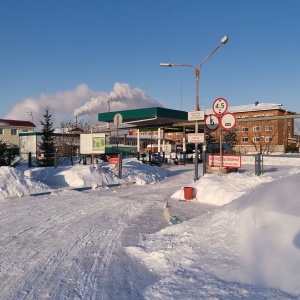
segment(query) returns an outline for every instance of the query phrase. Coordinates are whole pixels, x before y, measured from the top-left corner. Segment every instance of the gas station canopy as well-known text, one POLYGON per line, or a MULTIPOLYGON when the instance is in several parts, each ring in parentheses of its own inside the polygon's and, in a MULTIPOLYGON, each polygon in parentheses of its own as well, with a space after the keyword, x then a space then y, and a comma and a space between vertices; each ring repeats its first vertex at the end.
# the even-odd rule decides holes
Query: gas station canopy
POLYGON ((182 122, 187 121, 188 117, 188 113, 184 111, 175 110, 158 107, 152 107, 150 108, 145 108, 139 109, 118 111, 102 113, 98 113, 98 121, 107 122, 113 122, 114 116, 117 114, 122 114, 123 123, 131 124, 138 126, 162 126, 171 125, 177 122, 182 122))

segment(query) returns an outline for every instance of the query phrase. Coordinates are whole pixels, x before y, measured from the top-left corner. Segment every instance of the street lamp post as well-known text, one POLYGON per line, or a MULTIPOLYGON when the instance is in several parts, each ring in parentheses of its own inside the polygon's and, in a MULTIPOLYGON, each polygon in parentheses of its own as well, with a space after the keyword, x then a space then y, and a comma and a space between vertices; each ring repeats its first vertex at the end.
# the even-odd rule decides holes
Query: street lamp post
MULTIPOLYGON (((222 45, 227 43, 229 39, 228 35, 225 35, 221 40, 219 44, 206 56, 200 64, 198 68, 191 64, 182 64, 164 63, 160 63, 160 66, 166 67, 179 66, 186 67, 190 67, 194 69, 195 70, 196 86, 196 111, 199 111, 199 85, 200 71, 203 64, 209 59, 211 55, 215 53, 222 45)), ((198 143, 195 143, 195 174, 194 181, 198 180, 198 143)), ((205 171, 206 157, 206 137, 204 137, 203 161, 203 167, 205 171)), ((198 121, 195 121, 195 133, 198 133, 198 121)))

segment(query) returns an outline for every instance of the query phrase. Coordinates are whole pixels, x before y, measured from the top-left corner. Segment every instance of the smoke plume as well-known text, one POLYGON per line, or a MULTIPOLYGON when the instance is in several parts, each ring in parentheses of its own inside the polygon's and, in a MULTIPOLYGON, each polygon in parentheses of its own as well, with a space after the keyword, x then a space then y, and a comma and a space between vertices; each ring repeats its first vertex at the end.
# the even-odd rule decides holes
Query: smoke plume
POLYGON ((74 116, 80 116, 91 121, 92 124, 98 121, 98 113, 105 112, 108 110, 108 99, 110 106, 110 111, 150 107, 159 106, 163 106, 161 103, 153 99, 142 90, 138 88, 132 88, 129 84, 123 83, 115 83, 114 88, 110 93, 104 92, 97 92, 93 91, 85 84, 80 84, 73 90, 68 90, 51 94, 42 94, 37 99, 29 97, 14 105, 9 113, 5 117, 5 119, 26 120, 33 121, 37 128, 36 130, 40 130, 40 121, 44 120, 43 116, 47 107, 51 115, 55 127, 59 127, 61 120, 73 120, 74 116))

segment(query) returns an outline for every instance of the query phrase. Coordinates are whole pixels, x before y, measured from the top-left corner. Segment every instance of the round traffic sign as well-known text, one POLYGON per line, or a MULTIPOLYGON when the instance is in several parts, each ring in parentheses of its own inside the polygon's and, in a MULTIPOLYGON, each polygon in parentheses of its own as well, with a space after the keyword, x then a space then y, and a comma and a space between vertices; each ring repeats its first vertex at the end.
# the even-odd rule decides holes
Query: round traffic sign
POLYGON ((225 113, 221 118, 221 123, 220 121, 221 127, 225 130, 229 130, 233 129, 236 125, 236 116, 231 113, 225 113))
POLYGON ((226 100, 223 98, 218 98, 214 101, 213 106, 213 110, 215 114, 222 114, 226 112, 228 108, 228 104, 226 100))
POLYGON ((209 130, 213 130, 217 129, 219 124, 219 120, 215 115, 211 114, 205 117, 205 122, 204 120, 205 125, 209 130))
POLYGON ((123 122, 122 115, 118 113, 114 116, 113 121, 115 126, 118 126, 123 122))

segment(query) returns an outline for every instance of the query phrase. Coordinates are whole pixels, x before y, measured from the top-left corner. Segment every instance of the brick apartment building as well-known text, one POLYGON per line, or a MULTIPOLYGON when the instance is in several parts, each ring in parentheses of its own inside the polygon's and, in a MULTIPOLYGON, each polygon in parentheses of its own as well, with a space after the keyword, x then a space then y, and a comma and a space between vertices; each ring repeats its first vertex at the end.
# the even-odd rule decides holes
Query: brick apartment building
MULTIPOLYGON (((242 153, 265 152, 270 153, 278 152, 283 153, 299 149, 299 143, 295 142, 294 135, 295 126, 293 118, 283 119, 267 120, 267 117, 272 117, 292 115, 296 113, 284 109, 281 104, 267 103, 261 103, 255 102, 254 104, 229 107, 227 110, 235 115, 237 123, 235 129, 237 137, 237 144, 234 149, 237 152, 242 153), (249 119, 252 121, 245 121, 249 119), (257 120, 252 119, 257 118, 257 120)), ((165 137, 172 141, 175 146, 181 147, 183 142, 183 132, 166 132, 165 137)), ((209 132, 218 142, 219 138, 219 130, 209 132)), ((150 135, 157 136, 157 132, 143 132, 142 135, 150 135)), ((213 114, 212 108, 205 111, 205 115, 213 114)), ((133 134, 136 134, 135 129, 133 134)))
POLYGON ((236 130, 237 136, 237 144, 235 147, 235 151, 242 153, 261 152, 268 153, 277 152, 284 153, 289 150, 291 144, 290 142, 294 136, 294 118, 287 118, 268 120, 267 117, 275 117, 293 115, 294 113, 283 108, 282 104, 262 103, 255 102, 253 105, 246 105, 229 107, 228 111, 235 115, 237 122, 236 130), (249 118, 253 118, 250 122, 245 120, 249 118), (252 120, 256 118, 258 120, 252 120))

